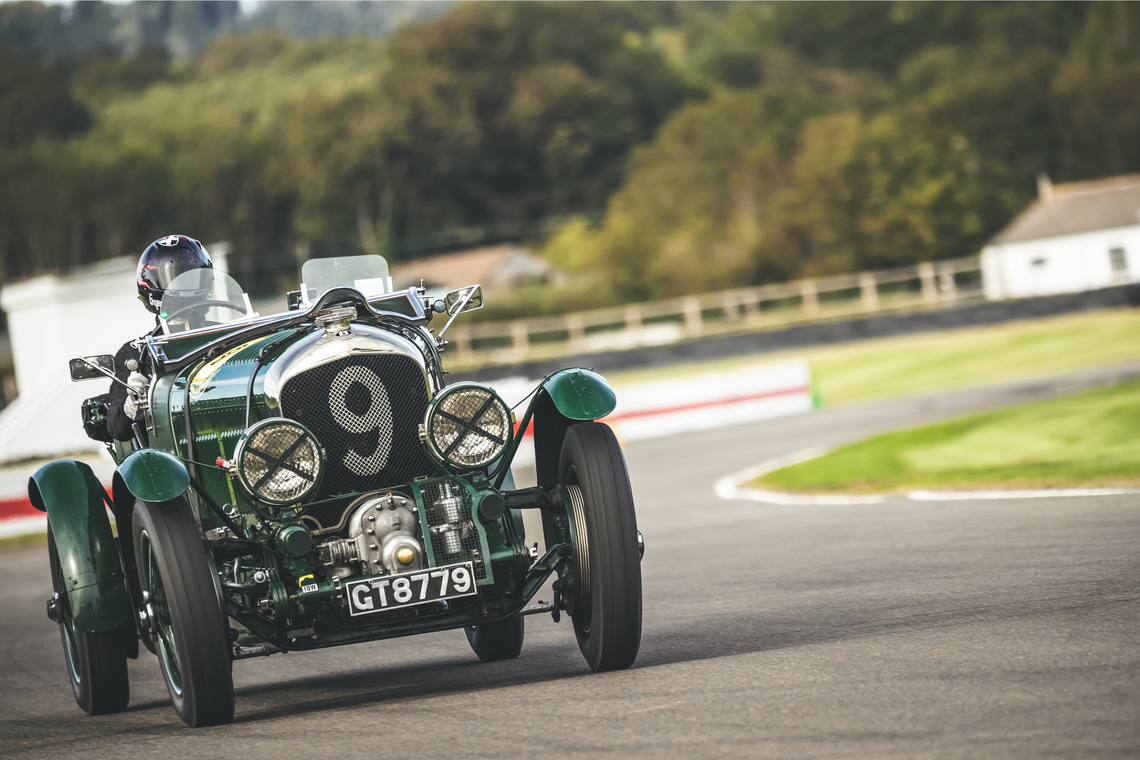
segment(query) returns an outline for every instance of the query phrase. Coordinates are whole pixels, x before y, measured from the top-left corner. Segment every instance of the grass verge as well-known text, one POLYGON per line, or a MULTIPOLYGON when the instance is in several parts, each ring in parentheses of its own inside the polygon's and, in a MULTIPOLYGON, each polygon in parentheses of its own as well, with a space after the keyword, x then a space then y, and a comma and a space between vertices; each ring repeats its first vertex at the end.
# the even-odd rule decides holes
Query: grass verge
POLYGON ((940 423, 882 435, 836 449, 823 457, 768 473, 747 484, 754 487, 797 492, 834 493, 885 492, 918 488, 966 489, 1107 486, 1140 486, 1140 379, 1112 386, 991 412, 973 414, 940 423))
POLYGON ((825 405, 901 396, 944 389, 1011 381, 1028 377, 1054 375, 1088 367, 1117 364, 1140 359, 1140 309, 1115 309, 1010 323, 848 343, 619 373, 606 373, 615 386, 801 358, 808 363, 825 405))
POLYGON ((0 551, 30 548, 42 546, 46 548, 47 544, 47 534, 45 530, 44 532, 25 534, 0 538, 0 551))

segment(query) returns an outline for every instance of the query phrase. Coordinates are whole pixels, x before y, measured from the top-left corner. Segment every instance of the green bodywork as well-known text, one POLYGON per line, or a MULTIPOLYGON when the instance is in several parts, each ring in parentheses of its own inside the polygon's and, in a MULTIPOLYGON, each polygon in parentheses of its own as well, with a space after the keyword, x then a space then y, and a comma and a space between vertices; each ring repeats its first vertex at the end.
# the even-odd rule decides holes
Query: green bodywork
MULTIPOLYGON (((478 548, 474 553, 479 595, 444 608, 426 608, 372 622, 336 620, 343 604, 339 578, 324 577, 309 528, 302 525, 300 504, 271 507, 254 501, 216 460, 232 461, 237 442, 249 425, 277 414, 264 401, 264 376, 289 345, 318 327, 289 318, 275 331, 272 321, 229 326, 210 333, 165 340, 147 418, 147 448, 116 444, 115 512, 123 529, 136 499, 152 503, 176 501, 185 493, 210 541, 212 560, 228 615, 281 649, 309 649, 459 627, 515 615, 566 555, 569 533, 548 542, 548 555, 536 562, 527 550, 520 511, 505 508, 504 492, 516 490, 508 468, 532 416, 554 452, 569 424, 605 417, 613 411, 617 397, 603 377, 587 369, 565 369, 547 376, 535 394, 520 428, 497 465, 484 471, 445 470, 409 483, 384 483, 376 493, 393 490, 410 495, 415 502, 428 565, 446 564, 448 559, 434 555, 424 491, 445 477, 465 491, 478 548), (272 580, 244 593, 258 568, 272 568, 272 580), (489 510, 478 509, 487 498, 489 510)), ((105 512, 103 490, 87 465, 64 460, 43 467, 33 479, 34 502, 49 513, 77 622, 85 631, 111 630, 132 618, 122 563, 134 574, 133 548, 124 545, 122 562, 105 512)), ((368 302, 396 318, 407 305, 409 323, 420 325, 408 294, 395 294, 383 302, 368 302)), ((547 469, 554 453, 539 457, 547 469)))
POLYGON ((47 512, 57 549, 68 599, 76 627, 91 634, 120 628, 131 618, 121 559, 106 510, 106 493, 89 465, 73 460, 56 460, 37 470, 29 482, 29 495, 34 507, 47 512))
POLYGON ((247 342, 224 353, 211 361, 197 363, 175 374, 168 375, 162 384, 161 402, 156 402, 155 417, 159 423, 155 443, 185 459, 191 459, 184 414, 188 401, 192 423, 193 460, 201 465, 193 468, 195 478, 218 504, 233 504, 244 514, 254 514, 249 498, 240 488, 235 488, 229 477, 212 467, 218 458, 233 459, 236 445, 246 428, 246 396, 251 371, 258 367, 251 398, 250 424, 272 415, 264 401, 263 389, 266 371, 281 348, 297 331, 288 330, 247 342), (264 348, 266 353, 260 366, 257 358, 264 348))
POLYGON ((612 388, 602 376, 590 370, 577 368, 559 370, 547 377, 542 384, 542 392, 548 394, 561 414, 570 419, 580 421, 596 420, 610 414, 616 406, 616 396, 612 388))
POLYGON ((491 477, 497 487, 503 488, 511 462, 533 418, 536 426, 536 461, 540 482, 548 478, 557 465, 556 460, 563 436, 571 423, 601 419, 611 413, 616 406, 616 393, 602 376, 590 370, 581 368, 569 368, 554 372, 544 379, 535 393, 519 425, 517 434, 491 477), (540 439, 537 428, 541 428, 545 434, 540 439))
POLYGON ((118 472, 131 494, 138 500, 155 503, 170 501, 185 493, 189 486, 189 476, 185 465, 175 457, 157 449, 141 449, 131 454, 119 464, 118 472))

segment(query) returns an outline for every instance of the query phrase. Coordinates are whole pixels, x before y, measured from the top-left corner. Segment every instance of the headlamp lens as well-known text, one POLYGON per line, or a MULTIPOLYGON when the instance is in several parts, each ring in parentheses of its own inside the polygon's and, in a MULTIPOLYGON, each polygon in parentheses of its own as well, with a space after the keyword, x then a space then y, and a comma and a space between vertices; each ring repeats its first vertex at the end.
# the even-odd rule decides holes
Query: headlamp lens
POLYGON ((254 497, 270 503, 280 505, 299 502, 316 488, 319 481, 323 460, 321 448, 315 438, 304 426, 290 420, 272 419, 257 423, 248 430, 239 442, 235 456, 240 482, 254 497))
POLYGON ((512 426, 509 409, 492 389, 476 384, 463 384, 443 391, 437 401, 430 406, 426 425, 430 447, 435 456, 448 463, 462 468, 477 468, 487 465, 500 456, 511 438, 512 426))

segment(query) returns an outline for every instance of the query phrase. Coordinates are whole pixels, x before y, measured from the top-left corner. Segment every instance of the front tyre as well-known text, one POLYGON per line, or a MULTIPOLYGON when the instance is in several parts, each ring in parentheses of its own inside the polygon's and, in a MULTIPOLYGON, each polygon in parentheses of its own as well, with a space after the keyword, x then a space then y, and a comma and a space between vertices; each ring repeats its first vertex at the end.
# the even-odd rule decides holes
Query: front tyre
POLYGON ((620 446, 610 427, 596 422, 582 422, 569 427, 563 444, 559 467, 559 480, 568 495, 567 511, 574 530, 576 572, 572 576, 574 582, 572 620, 580 649, 592 670, 605 671, 629 668, 636 659, 640 647, 642 619, 642 597, 638 534, 631 487, 620 446))
POLYGON ((490 662, 516 658, 520 655, 525 634, 524 617, 517 615, 508 619, 465 627, 465 632, 472 649, 482 662, 490 662))
POLYGON ((65 662, 74 697, 79 707, 91 716, 122 712, 127 709, 130 695, 125 644, 121 629, 105 632, 91 633, 78 629, 73 619, 53 532, 49 524, 48 535, 48 549, 52 580, 55 617, 58 623, 65 656, 65 662))
POLYGON ((142 590, 144 594, 153 638, 165 680, 176 712, 187 725, 196 727, 229 723, 233 720, 234 702, 231 661, 227 636, 227 624, 212 575, 212 565, 186 499, 181 498, 163 503, 136 502, 132 520, 132 532, 142 590))

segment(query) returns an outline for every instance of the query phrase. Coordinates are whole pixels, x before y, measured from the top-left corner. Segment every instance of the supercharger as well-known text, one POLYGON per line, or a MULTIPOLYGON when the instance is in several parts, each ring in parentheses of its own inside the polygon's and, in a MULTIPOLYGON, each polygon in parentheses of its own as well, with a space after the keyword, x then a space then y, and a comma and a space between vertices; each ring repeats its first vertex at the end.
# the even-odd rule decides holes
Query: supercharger
POLYGON ((318 556, 331 575, 344 579, 363 573, 373 575, 386 571, 393 574, 419 570, 426 566, 423 546, 416 536, 416 530, 419 525, 415 501, 397 492, 389 492, 380 496, 368 497, 353 508, 348 523, 348 538, 331 539, 319 545, 318 556))

